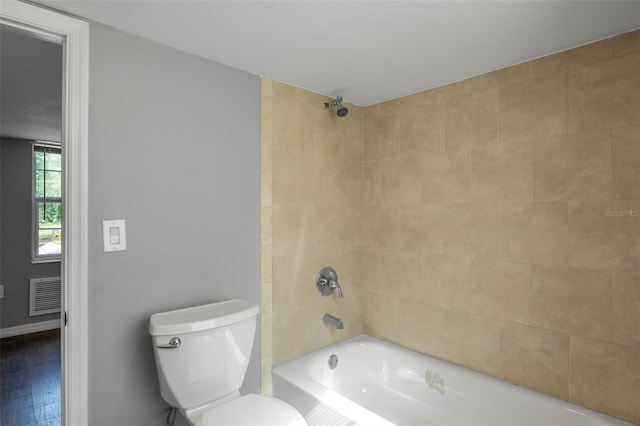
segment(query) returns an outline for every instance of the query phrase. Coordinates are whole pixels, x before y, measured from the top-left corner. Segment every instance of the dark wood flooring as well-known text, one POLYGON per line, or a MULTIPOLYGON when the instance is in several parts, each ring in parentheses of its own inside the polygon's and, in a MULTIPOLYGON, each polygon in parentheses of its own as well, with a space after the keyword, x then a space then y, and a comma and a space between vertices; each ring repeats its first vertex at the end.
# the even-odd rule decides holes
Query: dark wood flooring
POLYGON ((54 330, 0 339, 0 426, 61 426, 61 391, 60 330, 54 330))

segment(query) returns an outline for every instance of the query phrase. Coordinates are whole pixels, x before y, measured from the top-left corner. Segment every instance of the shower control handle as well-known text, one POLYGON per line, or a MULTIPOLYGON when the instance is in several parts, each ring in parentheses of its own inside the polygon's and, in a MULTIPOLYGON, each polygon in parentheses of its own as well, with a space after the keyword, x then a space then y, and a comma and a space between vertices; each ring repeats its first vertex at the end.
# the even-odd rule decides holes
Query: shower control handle
POLYGON ((343 293, 340 285, 338 281, 337 273, 333 268, 329 267, 325 267, 317 274, 316 281, 316 286, 318 293, 324 296, 328 296, 332 294, 337 289, 339 298, 343 298, 343 293))
POLYGON ((175 349, 181 346, 181 339, 178 337, 173 337, 169 342, 168 344, 160 345, 156 346, 159 348, 164 349, 175 349))

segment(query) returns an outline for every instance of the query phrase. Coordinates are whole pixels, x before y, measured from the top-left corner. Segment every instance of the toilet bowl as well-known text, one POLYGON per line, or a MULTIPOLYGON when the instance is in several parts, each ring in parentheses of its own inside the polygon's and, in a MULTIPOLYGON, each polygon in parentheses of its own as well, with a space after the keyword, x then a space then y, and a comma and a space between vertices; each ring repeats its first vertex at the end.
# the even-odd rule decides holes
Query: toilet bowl
POLYGON ((212 409, 205 412, 200 421, 195 425, 200 426, 272 426, 306 426, 307 424, 303 417, 293 407, 281 400, 274 398, 253 394, 248 394, 212 409))
POLYGON ((253 394, 241 395, 239 390, 244 379, 251 354, 259 309, 257 305, 239 300, 230 300, 221 302, 154 314, 150 316, 149 331, 152 336, 153 347, 162 398, 173 407, 177 407, 190 424, 197 426, 277 426, 306 426, 306 422, 300 413, 283 401, 270 397, 253 394))

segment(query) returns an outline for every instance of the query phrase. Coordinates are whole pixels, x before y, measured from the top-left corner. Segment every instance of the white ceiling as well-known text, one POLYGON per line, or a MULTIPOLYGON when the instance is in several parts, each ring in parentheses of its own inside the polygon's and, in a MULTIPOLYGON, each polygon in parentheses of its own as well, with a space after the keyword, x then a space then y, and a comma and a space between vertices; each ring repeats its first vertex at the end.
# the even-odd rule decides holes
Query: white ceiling
MULTIPOLYGON (((458 81, 528 60, 640 28, 640 1, 593 0, 549 1, 325 1, 108 0, 35 0, 43 5, 107 25, 257 75, 264 76, 330 96, 342 94, 347 102, 366 106, 458 81)), ((29 139, 60 140, 60 98, 53 99, 60 90, 60 79, 52 68, 62 56, 48 49, 40 40, 27 41, 1 33, 2 67, 1 135, 29 139)))
POLYGON ((4 137, 32 140, 39 140, 61 142, 62 58, 62 45, 34 38, 28 34, 2 27, 0 34, 0 135, 4 137))
POLYGON ((450 83, 628 31, 640 27, 640 1, 373 1, 246 1, 64 0, 36 0, 42 4, 109 25, 127 32, 258 75, 264 76, 327 95, 343 94, 345 101, 365 106, 450 83))

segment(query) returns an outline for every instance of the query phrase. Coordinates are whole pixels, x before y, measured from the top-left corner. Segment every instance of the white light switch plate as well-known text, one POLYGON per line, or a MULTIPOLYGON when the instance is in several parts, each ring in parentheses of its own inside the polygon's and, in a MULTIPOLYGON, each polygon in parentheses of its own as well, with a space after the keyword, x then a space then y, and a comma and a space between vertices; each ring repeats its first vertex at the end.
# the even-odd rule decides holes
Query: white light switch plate
POLYGON ((103 242, 104 252, 110 252, 126 250, 126 239, 125 220, 103 220, 103 242))

